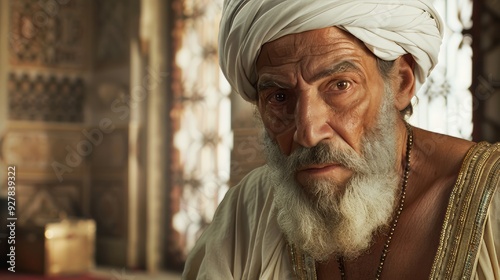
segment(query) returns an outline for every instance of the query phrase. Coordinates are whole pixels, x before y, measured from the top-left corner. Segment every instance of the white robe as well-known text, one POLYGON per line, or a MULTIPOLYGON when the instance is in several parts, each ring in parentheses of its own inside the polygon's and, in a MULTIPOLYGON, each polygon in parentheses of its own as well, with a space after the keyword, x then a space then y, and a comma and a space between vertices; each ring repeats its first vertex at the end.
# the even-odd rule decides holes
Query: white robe
POLYGON ((270 176, 268 167, 261 167, 253 171, 248 175, 236 186, 229 190, 218 208, 210 225, 204 232, 191 252, 185 267, 183 279, 293 279, 292 271, 285 240, 277 224, 275 213, 272 209, 274 208, 272 189, 268 180, 270 176))

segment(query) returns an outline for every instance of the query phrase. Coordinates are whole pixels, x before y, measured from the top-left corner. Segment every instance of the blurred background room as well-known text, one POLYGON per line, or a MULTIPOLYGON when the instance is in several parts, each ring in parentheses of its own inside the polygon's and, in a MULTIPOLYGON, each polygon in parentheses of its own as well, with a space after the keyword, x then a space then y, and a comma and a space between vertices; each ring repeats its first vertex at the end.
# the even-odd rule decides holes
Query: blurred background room
MULTIPOLYGON (((203 230, 210 222, 216 208, 227 190, 236 183, 250 170, 264 163, 262 133, 253 108, 233 92, 219 70, 217 53, 218 28, 223 0, 0 0, 0 225, 0 279, 68 279, 79 280, 102 279, 130 280, 149 279, 179 279, 186 256, 203 230), (15 273, 9 272, 11 246, 8 242, 13 231, 15 242, 15 273), (5 226, 15 220, 15 230, 5 226), (8 174, 8 167, 15 167, 15 174, 8 174), (15 198, 15 207, 6 201, 15 198)), ((436 6, 447 23, 439 64, 419 92, 415 110, 410 122, 421 127, 475 141, 500 142, 500 0, 434 0, 436 6)))

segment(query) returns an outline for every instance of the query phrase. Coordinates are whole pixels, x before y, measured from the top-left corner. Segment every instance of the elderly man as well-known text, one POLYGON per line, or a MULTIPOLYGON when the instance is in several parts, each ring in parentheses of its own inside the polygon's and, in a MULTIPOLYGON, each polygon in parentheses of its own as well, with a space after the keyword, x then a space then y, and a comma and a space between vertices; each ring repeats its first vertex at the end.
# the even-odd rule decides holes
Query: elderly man
POLYGON ((411 99, 436 63, 443 30, 441 19, 428 0, 319 0, 315 1, 289 0, 225 0, 220 35, 220 60, 222 69, 234 89, 246 99, 256 104, 266 131, 268 164, 253 171, 238 185, 230 189, 216 213, 212 223, 203 234, 188 258, 183 277, 188 279, 500 279, 500 223, 499 210, 500 144, 475 143, 411 127, 404 119, 411 113, 411 99))

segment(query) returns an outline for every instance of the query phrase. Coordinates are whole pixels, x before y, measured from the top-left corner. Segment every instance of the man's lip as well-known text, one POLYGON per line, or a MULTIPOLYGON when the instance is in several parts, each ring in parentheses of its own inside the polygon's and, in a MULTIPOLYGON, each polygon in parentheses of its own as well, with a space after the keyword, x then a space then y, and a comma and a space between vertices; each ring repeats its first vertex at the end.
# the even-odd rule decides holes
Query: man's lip
POLYGON ((319 164, 304 166, 298 169, 297 172, 319 172, 324 171, 327 169, 334 168, 342 166, 341 165, 337 163, 327 163, 323 164, 319 164))

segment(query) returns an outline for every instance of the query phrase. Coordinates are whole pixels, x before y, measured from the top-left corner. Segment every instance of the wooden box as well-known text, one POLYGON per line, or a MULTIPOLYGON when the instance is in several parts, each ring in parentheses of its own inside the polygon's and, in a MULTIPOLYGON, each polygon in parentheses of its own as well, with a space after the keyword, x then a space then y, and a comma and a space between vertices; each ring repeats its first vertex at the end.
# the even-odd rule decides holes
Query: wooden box
POLYGON ((42 226, 21 227, 17 230, 16 237, 16 267, 18 271, 41 274, 50 276, 57 275, 72 275, 86 273, 94 266, 95 236, 95 222, 92 220, 74 219, 65 219, 58 222, 49 222, 42 226))

